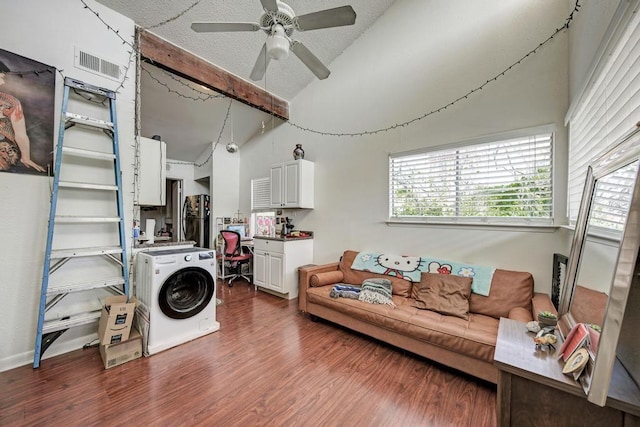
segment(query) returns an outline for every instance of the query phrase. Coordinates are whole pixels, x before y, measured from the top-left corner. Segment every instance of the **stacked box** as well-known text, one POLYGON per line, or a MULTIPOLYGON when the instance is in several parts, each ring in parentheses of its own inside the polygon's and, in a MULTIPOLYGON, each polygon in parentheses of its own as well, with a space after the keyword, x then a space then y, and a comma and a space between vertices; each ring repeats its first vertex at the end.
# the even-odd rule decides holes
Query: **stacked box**
POLYGON ((104 299, 101 317, 99 323, 98 335, 101 345, 108 345, 126 341, 129 337, 130 332, 132 327, 134 314, 137 301, 134 296, 129 303, 126 296, 111 296, 104 299))
POLYGON ((142 337, 138 331, 134 328, 130 333, 128 340, 120 343, 104 345, 100 345, 100 353, 106 370, 107 369, 111 368, 141 357, 142 353, 142 337))

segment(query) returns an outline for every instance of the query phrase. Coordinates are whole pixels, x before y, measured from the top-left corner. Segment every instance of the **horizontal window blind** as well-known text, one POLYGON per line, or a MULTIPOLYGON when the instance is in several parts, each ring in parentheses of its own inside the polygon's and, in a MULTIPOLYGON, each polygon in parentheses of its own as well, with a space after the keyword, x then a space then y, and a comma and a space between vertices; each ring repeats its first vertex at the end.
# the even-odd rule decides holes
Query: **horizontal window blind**
MULTIPOLYGON (((640 119, 640 13, 635 13, 602 57, 604 62, 579 100, 579 105, 572 107, 568 118, 569 130, 568 215, 571 223, 575 223, 578 213, 588 165, 606 151, 610 146, 632 130, 640 119)), ((605 218, 596 220, 601 227, 615 231, 619 230, 626 217, 628 206, 624 209, 614 208, 611 204, 597 208, 603 210, 597 214, 605 218)), ((618 204, 618 199, 628 192, 626 180, 613 177, 603 194, 603 200, 608 197, 612 204, 618 204)))
POLYGON ((594 231, 597 233, 613 232, 613 235, 619 235, 623 230, 630 207, 633 187, 638 168, 638 160, 618 170, 613 173, 602 178, 598 179, 592 204, 591 215, 589 219, 589 226, 597 227, 594 231))
POLYGON ((389 163, 390 179, 390 219, 411 218, 494 218, 499 222, 510 218, 527 219, 544 219, 543 223, 552 223, 552 147, 553 137, 551 133, 536 135, 478 144, 435 150, 423 150, 406 154, 391 155, 389 163))
POLYGON ((254 210, 266 209, 270 208, 270 181, 268 177, 251 180, 251 209, 254 210))

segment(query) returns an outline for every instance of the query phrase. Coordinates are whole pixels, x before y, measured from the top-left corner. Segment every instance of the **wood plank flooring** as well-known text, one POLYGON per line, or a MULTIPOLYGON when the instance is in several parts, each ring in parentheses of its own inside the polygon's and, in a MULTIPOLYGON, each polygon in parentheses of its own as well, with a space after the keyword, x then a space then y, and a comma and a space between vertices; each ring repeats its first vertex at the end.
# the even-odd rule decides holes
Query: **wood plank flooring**
POLYGON ((225 300, 216 313, 222 328, 217 332, 147 358, 142 358, 108 370, 104 370, 98 349, 79 350, 43 361, 39 369, 34 370, 30 365, 0 373, 0 426, 272 426, 496 426, 496 391, 495 386, 432 363, 427 360, 323 321, 314 322, 297 310, 297 300, 289 301, 256 290, 245 282, 237 281, 232 288, 218 283, 218 297, 225 300))

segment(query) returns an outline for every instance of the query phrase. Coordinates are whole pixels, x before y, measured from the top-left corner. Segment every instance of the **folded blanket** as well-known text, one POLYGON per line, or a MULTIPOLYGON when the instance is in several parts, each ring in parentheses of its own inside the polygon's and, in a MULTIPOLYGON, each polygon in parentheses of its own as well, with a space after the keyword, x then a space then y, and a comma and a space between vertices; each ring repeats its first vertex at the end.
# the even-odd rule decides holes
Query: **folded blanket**
POLYGON ((358 299, 361 291, 361 287, 352 285, 342 284, 337 284, 333 286, 333 287, 330 293, 330 297, 335 298, 343 297, 344 298, 358 299))
POLYGON ((395 255, 383 254, 364 252, 360 252, 355 258, 352 264, 351 268, 355 270, 366 271, 374 273, 383 274, 405 279, 414 282, 419 282, 421 274, 420 268, 421 264, 421 257, 408 257, 395 255))
POLYGON ((493 267, 455 262, 432 258, 422 257, 423 265, 422 271, 433 273, 448 274, 472 278, 472 284, 471 288, 472 292, 484 296, 488 296, 490 292, 493 275, 495 271, 493 267))
POLYGON ((373 278, 371 279, 366 279, 362 285, 362 289, 358 298, 361 301, 369 303, 390 305, 395 307, 392 298, 392 284, 390 280, 384 279, 373 278))

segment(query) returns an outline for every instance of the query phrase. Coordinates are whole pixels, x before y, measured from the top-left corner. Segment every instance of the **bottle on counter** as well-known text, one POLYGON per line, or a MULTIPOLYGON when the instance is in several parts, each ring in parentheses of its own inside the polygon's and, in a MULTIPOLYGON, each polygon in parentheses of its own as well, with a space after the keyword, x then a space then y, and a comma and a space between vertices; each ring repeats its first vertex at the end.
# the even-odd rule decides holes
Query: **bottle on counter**
POLYGON ((140 235, 140 228, 136 221, 134 219, 133 224, 133 239, 135 240, 139 239, 140 235))

